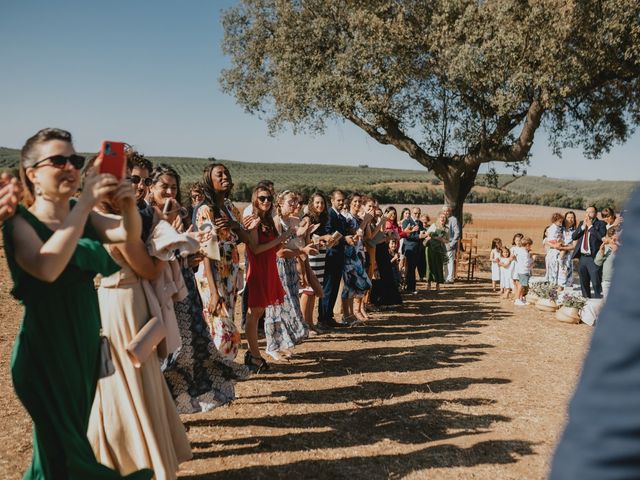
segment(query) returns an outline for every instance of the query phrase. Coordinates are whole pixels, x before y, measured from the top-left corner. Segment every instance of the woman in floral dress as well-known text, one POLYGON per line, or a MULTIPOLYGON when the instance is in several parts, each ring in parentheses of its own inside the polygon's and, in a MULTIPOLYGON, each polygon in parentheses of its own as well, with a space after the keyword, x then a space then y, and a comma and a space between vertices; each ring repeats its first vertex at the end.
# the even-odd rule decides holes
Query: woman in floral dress
POLYGON ((362 322, 368 319, 364 311, 363 298, 367 291, 371 289, 371 282, 367 274, 364 266, 365 256, 365 252, 363 244, 363 238, 364 234, 363 229, 367 226, 362 224, 362 220, 359 216, 359 212, 362 205, 362 197, 358 194, 353 194, 349 199, 349 211, 344 215, 347 221, 349 233, 354 235, 355 245, 345 245, 345 262, 343 272, 343 281, 342 300, 344 311, 346 317, 353 316, 357 321, 362 322))
POLYGON ((228 198, 232 184, 231 174, 223 164, 213 163, 205 169, 203 181, 204 202, 198 209, 195 216, 196 227, 200 230, 205 229, 207 224, 215 225, 219 249, 219 260, 204 259, 200 266, 197 274, 198 282, 203 301, 204 314, 208 318, 215 345, 223 356, 231 360, 236 357, 240 336, 233 322, 238 286, 239 264, 240 260, 238 250, 239 235, 245 235, 238 222, 240 214, 228 198))
MULTIPOLYGON (((297 232, 301 236, 296 236, 277 252, 277 264, 280 280, 285 291, 284 302, 268 306, 265 312, 265 334, 267 341, 266 353, 276 360, 281 360, 291 356, 290 349, 308 337, 309 327, 305 321, 301 308, 298 294, 299 284, 299 275, 297 270, 296 257, 311 251, 303 242, 306 232, 297 232)), ((287 191, 279 195, 277 208, 278 214, 274 219, 275 227, 279 233, 297 230, 300 220, 292 215, 298 203, 297 194, 287 191)))
MULTIPOLYGON (((182 273, 188 292, 185 299, 174 304, 181 339, 182 347, 169 357, 164 367, 164 375, 177 407, 179 413, 189 413, 204 412, 232 401, 235 397, 234 381, 248 377, 249 371, 243 366, 224 358, 215 347, 204 317, 202 301, 196 285, 195 277, 192 269, 194 265, 192 260, 182 265, 182 273)), ((166 202, 171 202, 172 206, 167 214, 168 218, 174 225, 179 224, 178 209, 176 198, 180 198, 180 177, 174 169, 165 165, 160 165, 152 172, 151 203, 163 211, 166 202)))
POLYGON ((558 279, 558 286, 565 288, 573 287, 573 262, 572 253, 574 249, 576 241, 573 240, 572 236, 577 226, 576 214, 572 211, 565 212, 565 214, 562 226, 562 239, 564 246, 561 248, 565 253, 560 264, 558 279))

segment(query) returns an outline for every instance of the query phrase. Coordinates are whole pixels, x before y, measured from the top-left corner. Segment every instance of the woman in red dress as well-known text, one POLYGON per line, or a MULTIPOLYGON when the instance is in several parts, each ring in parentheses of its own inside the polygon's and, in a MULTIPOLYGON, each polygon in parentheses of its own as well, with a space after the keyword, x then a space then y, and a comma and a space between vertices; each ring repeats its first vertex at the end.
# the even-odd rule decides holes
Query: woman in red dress
POLYGON ((276 253, 295 231, 288 230, 278 235, 273 220, 273 195, 271 191, 263 187, 259 186, 254 189, 252 196, 253 213, 242 220, 249 233, 249 240, 247 244, 247 252, 249 263, 246 280, 248 292, 248 305, 246 333, 249 350, 245 353, 244 364, 255 372, 268 369, 268 364, 261 356, 258 341, 258 321, 264 312, 267 306, 277 304, 283 301, 285 293, 279 277, 276 260, 276 253))

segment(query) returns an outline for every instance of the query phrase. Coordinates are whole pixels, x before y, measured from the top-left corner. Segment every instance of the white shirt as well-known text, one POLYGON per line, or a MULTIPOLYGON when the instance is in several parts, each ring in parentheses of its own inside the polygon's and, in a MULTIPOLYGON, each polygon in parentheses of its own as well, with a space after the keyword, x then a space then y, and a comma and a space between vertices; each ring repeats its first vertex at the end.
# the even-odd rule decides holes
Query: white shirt
POLYGON ((586 229, 586 227, 583 223, 581 228, 584 232, 583 237, 579 238, 580 244, 580 252, 584 255, 589 255, 591 254, 590 249, 590 243, 591 242, 587 241, 586 246, 586 248, 584 247, 585 237, 590 229, 586 229))
POLYGON ((515 247, 512 251, 515 258, 515 273, 524 275, 531 273, 531 265, 532 261, 531 256, 528 250, 524 247, 515 247))

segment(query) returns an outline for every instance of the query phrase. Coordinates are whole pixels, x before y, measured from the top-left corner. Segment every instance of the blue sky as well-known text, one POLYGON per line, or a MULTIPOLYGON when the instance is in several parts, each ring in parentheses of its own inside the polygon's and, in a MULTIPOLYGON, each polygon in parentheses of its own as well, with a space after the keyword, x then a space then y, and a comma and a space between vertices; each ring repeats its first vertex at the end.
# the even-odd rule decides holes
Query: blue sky
MULTIPOLYGON (((151 1, 134 0, 92 1, 0 0, 0 146, 20 147, 26 138, 44 126, 57 126, 72 131, 78 150, 96 151, 102 139, 127 140, 149 155, 212 156, 240 161, 330 163, 423 169, 415 161, 393 147, 380 145, 357 128, 346 123, 332 124, 324 135, 313 137, 283 133, 274 138, 269 136, 264 122, 244 112, 233 99, 221 92, 218 81, 219 73, 228 63, 221 50, 222 29, 219 21, 220 11, 237 2, 229 0, 151 1)), ((538 132, 529 174, 564 178, 640 180, 640 133, 602 159, 593 161, 584 159, 580 151, 566 151, 560 160, 550 154, 543 132, 538 132)))

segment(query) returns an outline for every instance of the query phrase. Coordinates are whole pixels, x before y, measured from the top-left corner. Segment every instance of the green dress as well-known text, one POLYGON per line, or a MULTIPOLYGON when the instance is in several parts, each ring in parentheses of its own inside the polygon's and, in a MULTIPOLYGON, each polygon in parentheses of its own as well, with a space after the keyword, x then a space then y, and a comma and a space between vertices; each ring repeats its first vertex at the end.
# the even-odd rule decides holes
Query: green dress
POLYGON ((440 241, 435 238, 444 238, 446 242, 449 236, 447 228, 438 227, 434 222, 427 230, 432 239, 426 241, 425 244, 427 263, 426 276, 428 282, 444 283, 444 265, 447 261, 447 257, 446 246, 440 241))
MULTIPOLYGON (((120 479, 122 475, 98 463, 87 437, 88 424, 99 373, 99 342, 100 320, 98 302, 93 280, 97 272, 108 276, 120 268, 103 248, 91 223, 87 222, 83 235, 69 263, 61 275, 54 282, 49 283, 36 279, 20 268, 15 261, 12 236, 13 220, 6 220, 3 227, 5 251, 14 284, 12 295, 24 305, 24 317, 12 352, 11 371, 16 394, 33 420, 33 455, 32 462, 23 479, 70 479, 77 480, 120 479)), ((16 213, 29 223, 44 243, 54 232, 23 207, 20 206, 16 213)), ((141 470, 123 478, 138 479, 150 479, 154 473, 150 470, 141 470)))

